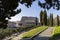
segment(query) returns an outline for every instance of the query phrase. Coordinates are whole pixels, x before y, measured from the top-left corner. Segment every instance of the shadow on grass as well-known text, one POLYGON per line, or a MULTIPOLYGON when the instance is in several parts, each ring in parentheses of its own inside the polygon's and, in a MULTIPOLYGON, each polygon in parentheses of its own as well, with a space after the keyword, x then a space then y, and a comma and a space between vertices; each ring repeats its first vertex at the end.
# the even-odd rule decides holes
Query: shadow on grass
POLYGON ((55 34, 48 40, 60 40, 60 33, 56 34, 55 34))

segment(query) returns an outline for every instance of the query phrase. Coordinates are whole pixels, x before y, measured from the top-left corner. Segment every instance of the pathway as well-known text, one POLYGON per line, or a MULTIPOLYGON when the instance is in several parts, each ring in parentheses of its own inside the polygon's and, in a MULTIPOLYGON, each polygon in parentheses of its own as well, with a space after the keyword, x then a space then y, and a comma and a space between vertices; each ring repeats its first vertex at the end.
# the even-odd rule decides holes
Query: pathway
POLYGON ((24 31, 20 33, 16 33, 9 37, 7 37, 1 40, 19 40, 21 37, 22 33, 26 32, 24 31))
POLYGON ((22 33, 17 36, 11 39, 14 40, 20 40, 22 36, 22 34, 25 32, 22 33))
MULTIPOLYGON (((34 38, 33 40, 48 40, 51 35, 52 31, 54 28, 55 27, 50 27, 43 32, 34 38)), ((12 36, 12 40, 20 40, 21 36, 22 38, 22 33, 17 36, 13 37, 12 36)), ((23 31, 23 33, 24 33, 24 32, 23 31)))
POLYGON ((50 27, 43 32, 34 38, 33 40, 48 40, 51 35, 52 31, 53 31, 54 27, 50 27))

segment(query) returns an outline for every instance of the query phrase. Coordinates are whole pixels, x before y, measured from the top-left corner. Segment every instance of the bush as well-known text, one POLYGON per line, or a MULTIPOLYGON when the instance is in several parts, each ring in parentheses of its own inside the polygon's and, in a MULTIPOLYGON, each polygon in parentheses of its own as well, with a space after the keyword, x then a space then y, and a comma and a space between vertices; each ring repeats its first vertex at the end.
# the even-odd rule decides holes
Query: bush
POLYGON ((0 40, 6 37, 6 36, 10 36, 14 33, 20 32, 24 29, 22 28, 6 28, 8 29, 4 29, 0 30, 0 40))
POLYGON ((0 40, 1 40, 6 37, 9 36, 10 36, 15 33, 21 32, 25 30, 26 31, 31 29, 35 27, 20 27, 18 28, 8 28, 0 30, 0 40))

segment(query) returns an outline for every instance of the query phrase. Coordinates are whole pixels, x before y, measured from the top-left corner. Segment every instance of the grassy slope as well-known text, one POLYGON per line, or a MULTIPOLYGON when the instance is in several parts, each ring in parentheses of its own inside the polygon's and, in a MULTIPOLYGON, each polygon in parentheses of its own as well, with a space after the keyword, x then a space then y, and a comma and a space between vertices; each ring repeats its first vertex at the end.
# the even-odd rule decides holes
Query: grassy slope
POLYGON ((57 36, 57 38, 60 37, 60 26, 56 26, 53 31, 52 36, 50 39, 51 40, 58 40, 56 38, 57 36))
POLYGON ((23 36, 22 38, 31 37, 35 35, 36 33, 40 32, 46 28, 48 27, 45 26, 40 26, 42 27, 38 27, 31 30, 27 32, 23 33, 22 37, 23 36))
POLYGON ((56 26, 55 28, 54 26, 54 29, 52 33, 52 35, 59 33, 60 33, 60 26, 56 26))
POLYGON ((56 27, 54 33, 57 34, 55 33, 60 33, 60 27, 56 27))

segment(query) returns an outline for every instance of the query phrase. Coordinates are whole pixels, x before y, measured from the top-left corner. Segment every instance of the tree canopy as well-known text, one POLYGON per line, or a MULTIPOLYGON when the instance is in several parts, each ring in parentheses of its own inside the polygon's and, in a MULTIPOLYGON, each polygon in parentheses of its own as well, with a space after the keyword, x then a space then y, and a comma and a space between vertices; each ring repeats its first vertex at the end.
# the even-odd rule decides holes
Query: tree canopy
POLYGON ((0 29, 1 27, 6 28, 7 26, 8 20, 6 20, 6 18, 11 19, 10 17, 14 16, 22 11, 20 10, 22 9, 17 9, 16 11, 14 10, 18 7, 18 3, 22 4, 26 4, 24 5, 29 8, 30 5, 31 7, 32 2, 36 0, 0 0, 0 27, 1 25, 0 29))
POLYGON ((46 3, 41 3, 41 1, 38 1, 39 6, 45 9, 49 9, 53 7, 53 9, 55 9, 59 10, 60 8, 60 0, 44 0, 45 2, 46 3))
MULTIPOLYGON (((0 23, 1 28, 2 27, 4 26, 1 26, 1 25, 5 24, 4 25, 6 29, 6 25, 8 21, 7 19, 6 21, 6 18, 11 19, 10 17, 14 16, 19 13, 21 12, 21 8, 16 10, 17 11, 13 11, 18 7, 18 3, 22 4, 23 5, 24 4, 27 8, 31 7, 32 3, 37 0, 0 0, 0 22, 3 22, 1 23, 0 23)), ((50 9, 52 6, 54 10, 55 9, 59 10, 60 8, 60 0, 45 0, 45 3, 41 3, 40 1, 42 0, 38 1, 39 6, 45 9, 50 9)))

